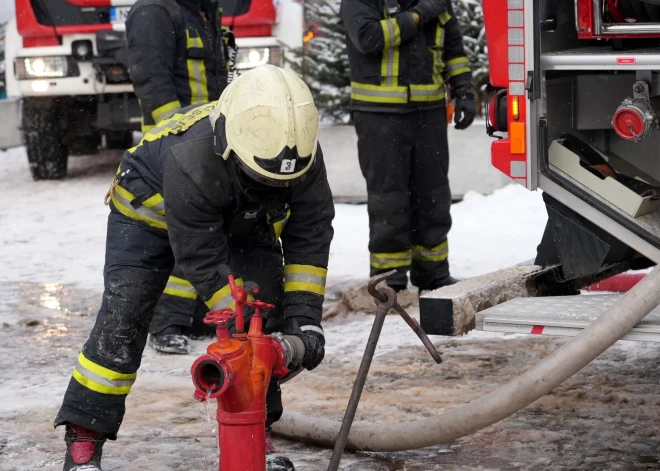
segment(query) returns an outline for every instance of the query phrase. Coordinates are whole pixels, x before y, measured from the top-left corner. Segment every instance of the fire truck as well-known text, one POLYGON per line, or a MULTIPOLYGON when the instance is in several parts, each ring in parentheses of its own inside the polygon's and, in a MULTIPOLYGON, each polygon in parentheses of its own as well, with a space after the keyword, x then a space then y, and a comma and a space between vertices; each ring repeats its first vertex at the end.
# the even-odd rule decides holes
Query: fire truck
MULTIPOLYGON (((6 44, 7 84, 8 100, 0 103, 7 127, 13 127, 14 133, 0 135, 0 148, 25 143, 32 176, 36 180, 66 177, 68 156, 96 154, 102 147, 122 149, 132 146, 133 132, 140 129, 140 109, 129 78, 127 44, 124 24, 134 0, 16 0, 16 20, 8 23, 6 44)), ((238 72, 267 63, 281 65, 284 48, 301 48, 303 41, 303 10, 301 4, 293 0, 220 0, 224 10, 223 25, 233 30, 238 48, 233 59, 238 72)))
MULTIPOLYGON (((647 269, 660 261, 660 0, 483 0, 490 69, 487 133, 492 136, 491 165, 530 191, 542 190, 549 218, 534 260, 447 287, 420 297, 421 325, 428 334, 461 335, 475 328, 479 330, 549 335, 575 336, 618 298, 620 294, 579 295, 583 289, 601 281, 612 290, 619 290, 614 280, 625 280, 624 272, 647 269)), ((660 341, 660 310, 655 311, 629 333, 627 339, 660 341)))

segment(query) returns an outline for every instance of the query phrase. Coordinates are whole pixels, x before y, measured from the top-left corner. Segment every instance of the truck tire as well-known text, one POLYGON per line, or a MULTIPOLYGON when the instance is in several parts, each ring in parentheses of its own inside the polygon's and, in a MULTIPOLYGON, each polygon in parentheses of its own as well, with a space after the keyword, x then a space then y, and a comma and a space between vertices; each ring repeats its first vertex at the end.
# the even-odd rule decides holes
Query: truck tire
POLYGON ((22 123, 27 154, 31 173, 34 180, 45 180, 62 179, 67 175, 68 152, 65 146, 61 143, 60 134, 57 102, 53 100, 43 100, 27 98, 24 101, 22 123))
POLYGON ((110 131, 106 133, 106 145, 108 149, 114 149, 125 150, 131 148, 133 145, 133 131, 110 131))

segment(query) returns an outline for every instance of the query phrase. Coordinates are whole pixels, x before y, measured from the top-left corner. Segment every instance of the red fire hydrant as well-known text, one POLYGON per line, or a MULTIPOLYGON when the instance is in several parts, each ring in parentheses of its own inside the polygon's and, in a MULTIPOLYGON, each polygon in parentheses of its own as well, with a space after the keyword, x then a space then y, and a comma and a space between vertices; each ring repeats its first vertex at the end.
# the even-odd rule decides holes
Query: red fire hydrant
POLYGON ((287 365, 304 355, 297 346, 281 337, 280 340, 264 334, 261 310, 275 307, 262 301, 249 301, 247 290, 236 284, 233 275, 228 275, 232 296, 236 303, 236 310, 227 309, 209 312, 203 322, 216 325, 217 340, 207 348, 207 353, 196 360, 191 369, 195 390, 195 398, 201 402, 216 397, 218 404, 217 408, 219 460, 219 471, 266 471, 266 436, 265 432, 266 412, 266 394, 271 377, 282 378, 289 372, 287 365), (244 306, 254 307, 248 333, 244 331, 244 306), (235 319, 235 333, 230 335, 227 324, 231 319, 235 319))

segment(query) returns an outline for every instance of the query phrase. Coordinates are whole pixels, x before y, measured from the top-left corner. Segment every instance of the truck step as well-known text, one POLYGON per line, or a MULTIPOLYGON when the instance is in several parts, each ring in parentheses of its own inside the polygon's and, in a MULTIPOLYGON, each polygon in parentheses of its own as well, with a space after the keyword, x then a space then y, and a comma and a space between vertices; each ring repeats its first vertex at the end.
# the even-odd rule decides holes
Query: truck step
MULTIPOLYGON (((610 295, 588 295, 524 298, 517 298, 476 313, 476 329, 484 331, 574 337, 609 308, 613 304, 623 296, 618 294, 610 295)), ((628 333, 622 340, 660 342, 660 307, 654 310, 628 333)))

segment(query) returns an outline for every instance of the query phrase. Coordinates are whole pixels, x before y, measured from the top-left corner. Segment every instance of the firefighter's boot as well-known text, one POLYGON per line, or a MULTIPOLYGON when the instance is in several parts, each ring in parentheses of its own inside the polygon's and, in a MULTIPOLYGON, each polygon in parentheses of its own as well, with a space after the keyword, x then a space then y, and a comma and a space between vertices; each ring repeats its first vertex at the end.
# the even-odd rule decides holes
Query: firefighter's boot
POLYGON ((63 471, 102 471, 101 465, 102 447, 106 440, 106 435, 69 423, 66 427, 65 440, 67 447, 63 471))
POLYGON ((189 338, 183 333, 183 327, 176 325, 172 325, 157 333, 150 336, 149 345, 154 349, 162 353, 179 354, 188 354, 190 351, 189 338))
POLYGON ((266 426, 266 444, 267 466, 267 471, 295 471, 295 466, 287 457, 275 454, 276 451, 270 433, 270 427, 266 426))

